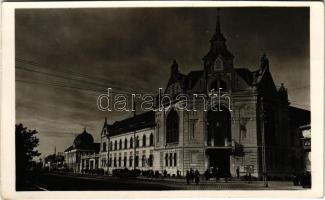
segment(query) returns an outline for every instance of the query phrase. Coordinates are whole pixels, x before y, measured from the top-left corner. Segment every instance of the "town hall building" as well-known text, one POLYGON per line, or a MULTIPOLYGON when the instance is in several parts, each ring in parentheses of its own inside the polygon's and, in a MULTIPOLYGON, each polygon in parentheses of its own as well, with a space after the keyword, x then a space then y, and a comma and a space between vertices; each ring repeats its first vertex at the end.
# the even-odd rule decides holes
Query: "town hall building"
POLYGON ((261 56, 260 64, 253 71, 236 66, 234 62, 235 57, 227 47, 225 38, 221 29, 219 15, 218 17, 215 32, 210 41, 210 49, 202 60, 203 65, 198 67, 198 70, 185 74, 181 74, 181 66, 175 61, 171 64, 169 80, 163 94, 170 96, 172 101, 168 104, 157 105, 165 108, 147 111, 129 118, 110 124, 105 120, 101 134, 101 142, 99 156, 99 167, 110 173, 115 169, 131 169, 150 170, 162 172, 166 170, 169 175, 185 175, 188 169, 198 170, 201 174, 208 169, 213 168, 217 169, 221 176, 235 176, 239 170, 241 176, 249 173, 254 177, 261 178, 264 174, 277 177, 289 176, 303 171, 303 150, 301 144, 301 135, 298 130, 300 126, 310 123, 310 111, 292 107, 288 99, 288 91, 282 83, 278 88, 274 83, 271 72, 272 68, 266 55, 261 56), (177 109, 185 103, 175 98, 180 94, 184 94, 190 97, 187 103, 189 110, 177 109), (198 94, 204 94, 211 97, 211 92, 218 92, 213 98, 192 98, 198 94))

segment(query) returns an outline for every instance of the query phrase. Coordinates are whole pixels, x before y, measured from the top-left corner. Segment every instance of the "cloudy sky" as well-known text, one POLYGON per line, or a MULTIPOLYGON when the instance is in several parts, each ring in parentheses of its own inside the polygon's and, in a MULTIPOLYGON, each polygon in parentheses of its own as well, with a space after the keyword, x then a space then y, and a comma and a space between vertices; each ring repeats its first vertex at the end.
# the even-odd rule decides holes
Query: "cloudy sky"
MULTIPOLYGON (((209 40, 214 33, 217 13, 217 8, 139 8, 107 9, 100 8, 96 9, 60 9, 16 10, 16 115, 17 123, 22 123, 29 128, 38 130, 40 141, 39 151, 44 155, 52 153, 55 146, 59 152, 71 145, 75 136, 83 131, 84 126, 99 142, 99 135, 105 116, 112 122, 128 117, 132 113, 113 113, 98 111, 96 103, 97 97, 106 87, 118 88, 124 91, 136 90, 151 91, 166 86, 173 58, 177 60, 183 73, 202 69, 202 58, 209 50, 209 40)), ((235 67, 246 67, 252 70, 257 69, 261 55, 265 52, 269 58, 271 72, 277 86, 283 82, 288 89, 290 102, 297 107, 308 109, 309 101, 309 9, 305 8, 222 8, 221 13, 221 28, 227 40, 228 49, 235 55, 235 67)))

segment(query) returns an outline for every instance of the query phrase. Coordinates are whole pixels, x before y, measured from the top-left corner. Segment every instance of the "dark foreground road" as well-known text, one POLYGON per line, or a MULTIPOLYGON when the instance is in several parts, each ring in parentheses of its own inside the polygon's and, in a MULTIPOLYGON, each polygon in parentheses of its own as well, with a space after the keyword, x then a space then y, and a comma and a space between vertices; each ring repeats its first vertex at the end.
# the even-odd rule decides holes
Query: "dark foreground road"
POLYGON ((262 182, 255 182, 250 184, 240 181, 227 182, 229 183, 221 182, 217 183, 213 181, 205 182, 204 181, 197 185, 193 184, 187 185, 184 179, 175 182, 155 180, 156 181, 135 179, 126 179, 114 177, 102 176, 93 176, 58 174, 39 174, 34 176, 32 182, 23 190, 38 190, 61 191, 119 191, 149 190, 159 191, 164 190, 271 190, 299 190, 303 188, 299 186, 293 186, 292 182, 269 182, 269 187, 265 188, 262 182))
POLYGON ((181 189, 177 187, 168 186, 157 183, 150 183, 139 180, 133 179, 122 179, 114 177, 104 178, 102 179, 93 177, 89 177, 69 176, 57 174, 43 174, 37 176, 33 178, 33 185, 41 190, 60 191, 112 191, 125 190, 177 190, 181 189))

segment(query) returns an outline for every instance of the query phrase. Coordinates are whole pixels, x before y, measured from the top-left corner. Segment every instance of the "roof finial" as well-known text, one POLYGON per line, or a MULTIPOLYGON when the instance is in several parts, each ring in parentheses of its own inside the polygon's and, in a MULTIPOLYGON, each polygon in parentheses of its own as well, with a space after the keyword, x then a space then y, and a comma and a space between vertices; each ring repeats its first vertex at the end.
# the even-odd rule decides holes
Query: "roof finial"
POLYGON ((217 16, 216 29, 216 33, 221 33, 220 24, 220 8, 218 8, 217 11, 217 16))

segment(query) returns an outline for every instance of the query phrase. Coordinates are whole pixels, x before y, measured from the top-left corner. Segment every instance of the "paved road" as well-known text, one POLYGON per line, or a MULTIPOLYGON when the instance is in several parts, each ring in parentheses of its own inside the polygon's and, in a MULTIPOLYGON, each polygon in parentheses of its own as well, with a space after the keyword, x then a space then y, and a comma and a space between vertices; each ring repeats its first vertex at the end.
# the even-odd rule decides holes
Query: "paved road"
POLYGON ((187 185, 185 181, 172 182, 170 181, 152 181, 148 180, 128 179, 119 178, 115 177, 99 176, 96 177, 86 176, 66 175, 54 174, 44 174, 42 175, 34 176, 33 185, 40 190, 61 191, 110 191, 133 190, 204 190, 264 190, 262 189, 293 190, 302 189, 301 187, 293 186, 289 183, 274 183, 270 182, 270 187, 265 188, 261 182, 257 182, 252 184, 249 184, 245 182, 227 182, 229 183, 222 182, 218 183, 212 182, 203 182, 198 185, 193 184, 187 185))
POLYGON ((157 183, 153 183, 145 182, 140 180, 132 179, 122 179, 114 177, 105 178, 87 177, 73 176, 69 176, 57 174, 45 174, 36 176, 33 181, 35 186, 41 190, 60 191, 108 191, 131 190, 177 190, 181 189, 177 187, 168 186, 157 183))

